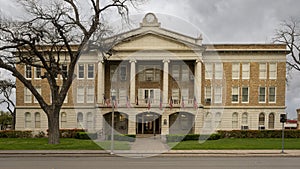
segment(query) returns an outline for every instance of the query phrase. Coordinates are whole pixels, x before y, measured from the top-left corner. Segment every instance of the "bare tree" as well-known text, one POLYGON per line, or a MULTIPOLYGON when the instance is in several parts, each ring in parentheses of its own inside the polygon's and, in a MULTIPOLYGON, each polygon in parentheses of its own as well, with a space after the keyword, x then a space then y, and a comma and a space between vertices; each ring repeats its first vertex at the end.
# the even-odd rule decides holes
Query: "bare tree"
POLYGON ((6 107, 10 114, 11 114, 12 118, 12 129, 15 129, 15 116, 16 118, 15 109, 15 103, 12 99, 13 91, 16 87, 16 85, 14 81, 10 80, 0 80, 0 93, 3 97, 4 98, 0 99, 0 104, 6 104, 6 107))
POLYGON ((93 41, 96 33, 100 33, 106 31, 101 28, 105 28, 103 20, 103 15, 108 9, 112 8, 119 14, 124 17, 128 16, 128 5, 134 6, 144 0, 110 0, 106 1, 94 0, 88 0, 84 3, 86 7, 83 9, 79 0, 55 0, 51 1, 41 0, 19 0, 19 2, 24 8, 28 16, 26 21, 12 22, 11 20, 1 19, 0 24, 0 67, 10 71, 16 78, 28 88, 35 97, 41 107, 46 114, 48 119, 49 137, 48 144, 59 144, 59 115, 63 102, 72 83, 74 78, 74 74, 75 66, 81 54, 88 51, 91 44, 97 44, 93 41), (44 73, 41 77, 47 80, 51 91, 52 101, 48 104, 43 97, 37 90, 31 81, 27 80, 23 72, 18 69, 18 65, 24 66, 28 66, 41 69, 44 73), (67 60, 66 65, 62 65, 62 60, 67 60), (59 74, 62 78, 62 81, 56 78, 59 74), (86 9, 92 9, 87 13, 86 9))
POLYGON ((300 21, 294 18, 291 18, 290 20, 284 21, 280 24, 280 28, 276 30, 276 32, 274 40, 277 43, 281 43, 286 44, 288 49, 289 53, 287 57, 287 65, 289 69, 290 70, 294 69, 298 71, 300 71, 300 21))

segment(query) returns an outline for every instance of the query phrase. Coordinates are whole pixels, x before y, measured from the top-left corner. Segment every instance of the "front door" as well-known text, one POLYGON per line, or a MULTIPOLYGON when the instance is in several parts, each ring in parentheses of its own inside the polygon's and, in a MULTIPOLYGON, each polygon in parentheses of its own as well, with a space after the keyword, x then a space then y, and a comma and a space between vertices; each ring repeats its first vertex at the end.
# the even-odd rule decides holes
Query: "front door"
POLYGON ((158 114, 153 112, 146 112, 137 115, 137 125, 136 123, 137 130, 137 134, 160 134, 161 132, 161 115, 158 114))

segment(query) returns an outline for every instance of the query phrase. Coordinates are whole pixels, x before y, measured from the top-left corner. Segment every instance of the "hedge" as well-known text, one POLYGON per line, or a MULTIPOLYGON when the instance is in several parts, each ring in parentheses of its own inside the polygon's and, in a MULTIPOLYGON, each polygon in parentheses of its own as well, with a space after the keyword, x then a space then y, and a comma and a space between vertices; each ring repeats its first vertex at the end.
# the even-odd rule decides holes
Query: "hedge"
POLYGON ((0 138, 32 138, 33 136, 32 131, 24 131, 8 130, 3 130, 5 131, 0 131, 0 138))
MULTIPOLYGON (((136 135, 130 134, 124 134, 122 135, 114 135, 114 140, 120 141, 124 141, 133 142, 135 141, 136 135)), ((108 135, 107 140, 111 140, 111 135, 108 135)))
MULTIPOLYGON (((80 132, 85 132, 85 130, 83 129, 61 129, 59 130, 60 136, 60 138, 75 138, 77 133, 80 132)), ((47 130, 47 135, 49 135, 49 130, 47 130)))
POLYGON ((167 142, 176 142, 192 140, 217 140, 221 138, 220 134, 216 133, 215 134, 207 135, 194 134, 180 135, 170 134, 172 135, 166 135, 167 142))
MULTIPOLYGON (((221 138, 281 138, 282 136, 282 130, 235 130, 231 131, 218 131, 219 135, 220 133, 221 138)), ((284 132, 285 138, 300 138, 300 130, 285 130, 284 132)))
POLYGON ((94 140, 97 139, 97 133, 93 133, 81 132, 77 132, 75 138, 78 139, 90 139, 94 140))

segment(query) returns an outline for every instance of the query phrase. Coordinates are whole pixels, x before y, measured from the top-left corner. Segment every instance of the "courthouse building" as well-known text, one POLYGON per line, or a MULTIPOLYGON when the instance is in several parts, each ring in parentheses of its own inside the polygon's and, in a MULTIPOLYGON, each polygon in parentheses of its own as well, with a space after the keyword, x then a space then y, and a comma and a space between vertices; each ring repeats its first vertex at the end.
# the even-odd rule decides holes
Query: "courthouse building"
MULTIPOLYGON (((162 28, 156 16, 151 13, 147 13, 141 22, 140 27, 110 38, 108 41, 116 41, 108 54, 107 59, 103 60, 102 53, 95 51, 83 54, 78 62, 76 70, 76 77, 61 110, 60 119, 60 128, 72 129, 77 128, 84 128, 90 131, 102 131, 108 134, 112 121, 112 105, 115 105, 114 112, 114 127, 117 132, 125 134, 153 134, 200 133, 211 132, 217 130, 272 130, 281 129, 280 114, 285 113, 286 46, 282 44, 202 44, 202 37, 191 37, 162 28), (112 101, 112 96, 117 101, 112 101)), ((18 80, 17 83, 16 130, 46 131, 48 126, 46 116, 33 96, 18 80)), ((41 77, 42 70, 19 66, 45 98, 51 98, 48 84, 41 77)))

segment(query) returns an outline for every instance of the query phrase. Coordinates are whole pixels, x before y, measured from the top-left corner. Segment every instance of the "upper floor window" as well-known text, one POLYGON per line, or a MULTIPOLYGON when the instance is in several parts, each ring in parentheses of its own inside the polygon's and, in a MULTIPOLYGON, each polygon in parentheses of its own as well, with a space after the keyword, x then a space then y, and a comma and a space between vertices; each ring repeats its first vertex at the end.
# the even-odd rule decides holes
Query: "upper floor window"
POLYGON ((186 65, 182 65, 182 76, 181 80, 184 81, 188 81, 189 79, 189 67, 186 65))
POLYGON ((240 77, 240 64, 238 63, 233 63, 232 66, 232 79, 239 79, 240 77))
POLYGON ((87 86, 87 103, 94 103, 94 98, 95 96, 94 91, 95 93, 94 89, 95 90, 93 86, 89 86, 88 88, 87 86))
POLYGON ((94 64, 88 64, 88 77, 89 79, 93 79, 94 77, 94 64))
POLYGON ((215 79, 222 79, 223 77, 223 63, 215 63, 215 79))
POLYGON ((117 70, 117 65, 110 65, 110 79, 112 82, 116 82, 117 80, 117 72, 116 74, 117 70))
POLYGON ((31 91, 27 88, 25 86, 24 91, 24 103, 32 103, 32 95, 31 91))
MULTIPOLYGON (((35 88, 40 95, 42 94, 41 91, 42 90, 40 86, 36 87, 35 88)), ((34 103, 38 103, 38 101, 34 96, 34 103)))
POLYGON ((214 103, 222 103, 222 87, 217 86, 216 88, 215 86, 214 95, 214 103))
POLYGON ((239 101, 239 87, 232 87, 232 103, 238 103, 239 101))
POLYGON ((208 79, 212 79, 213 73, 213 64, 211 63, 206 63, 205 66, 205 78, 208 79))
POLYGON ((172 65, 172 76, 175 80, 179 80, 180 74, 180 66, 178 65, 172 65))
POLYGON ((259 87, 259 103, 265 103, 266 101, 266 88, 264 87, 259 87))
POLYGON ((32 78, 32 70, 30 65, 26 65, 25 68, 25 74, 26 78, 32 78))
POLYGON ((179 99, 180 101, 179 96, 179 89, 172 89, 172 99, 174 104, 179 104, 179 99))
MULTIPOLYGON (((154 82, 160 81, 160 66, 158 65, 139 65, 138 70, 139 68, 138 73, 139 71, 138 77, 139 81, 147 81, 151 82, 152 81, 156 81, 154 82)), ((124 77, 127 77, 125 76, 127 75, 123 74, 124 77)))
POLYGON ((205 101, 208 103, 210 103, 212 99, 212 93, 211 86, 207 86, 206 88, 205 86, 205 101))
POLYGON ((243 63, 242 66, 242 79, 250 79, 250 64, 248 63, 243 63))
POLYGON ((249 101, 249 88, 247 87, 242 87, 242 103, 248 103, 249 101))
POLYGON ((275 63, 270 63, 269 66, 269 79, 276 79, 277 77, 277 64, 275 63))
POLYGON ((120 68, 119 72, 120 76, 120 79, 121 81, 125 81, 127 78, 127 69, 126 65, 121 65, 120 68))
POLYGON ((78 64, 78 77, 79 79, 83 79, 84 77, 84 64, 78 64))
POLYGON ((275 103, 276 101, 276 88, 274 87, 269 87, 269 103, 275 103))
POLYGON ((41 77, 41 68, 39 67, 35 67, 35 73, 34 71, 35 76, 34 74, 35 78, 36 79, 40 79, 41 77))
POLYGON ((78 87, 77 90, 77 103, 84 103, 84 87, 78 87))
POLYGON ((259 79, 266 79, 267 77, 267 68, 266 63, 260 63, 259 66, 259 79))
POLYGON ((66 78, 68 75, 68 68, 67 64, 62 64, 61 66, 62 74, 63 78, 66 78))

